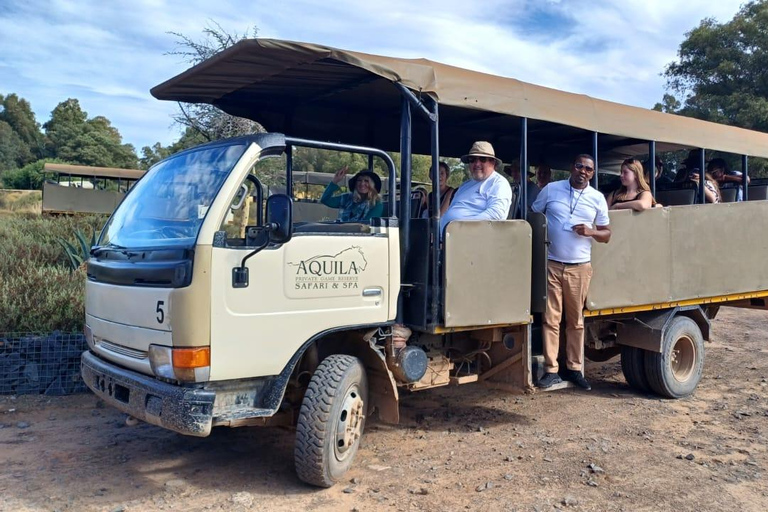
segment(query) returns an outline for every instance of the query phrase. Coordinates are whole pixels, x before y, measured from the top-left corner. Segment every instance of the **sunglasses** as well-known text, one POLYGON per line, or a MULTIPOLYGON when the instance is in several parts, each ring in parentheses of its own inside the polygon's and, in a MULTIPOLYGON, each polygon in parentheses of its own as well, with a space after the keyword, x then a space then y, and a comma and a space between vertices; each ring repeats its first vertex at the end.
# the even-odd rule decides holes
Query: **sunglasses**
POLYGON ((494 159, 490 157, 483 157, 471 156, 467 159, 469 163, 479 162, 484 163, 495 160, 496 159, 494 159))
POLYGON ((574 164, 575 169, 580 170, 584 169, 588 172, 594 172, 594 167, 590 166, 581 163, 578 163, 574 164))

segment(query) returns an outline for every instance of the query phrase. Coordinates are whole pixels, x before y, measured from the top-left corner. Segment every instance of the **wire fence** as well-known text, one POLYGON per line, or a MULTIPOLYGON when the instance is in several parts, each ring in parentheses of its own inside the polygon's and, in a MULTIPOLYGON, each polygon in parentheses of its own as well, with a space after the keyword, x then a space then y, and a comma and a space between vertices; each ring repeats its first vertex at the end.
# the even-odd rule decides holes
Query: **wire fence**
POLYGON ((50 333, 0 333, 0 395, 42 394, 52 396, 60 396, 86 392, 87 388, 80 375, 80 356, 87 347, 84 335, 76 333, 63 333, 56 331, 50 333))

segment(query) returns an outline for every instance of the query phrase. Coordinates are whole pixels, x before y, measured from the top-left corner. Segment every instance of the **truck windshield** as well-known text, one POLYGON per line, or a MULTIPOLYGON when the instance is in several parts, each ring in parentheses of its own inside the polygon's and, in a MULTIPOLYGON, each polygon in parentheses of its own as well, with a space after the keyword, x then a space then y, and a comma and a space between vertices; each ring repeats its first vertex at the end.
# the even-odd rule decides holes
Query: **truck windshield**
POLYGON ((248 144, 243 142, 229 145, 218 145, 185 152, 156 164, 134 187, 114 213, 102 232, 99 245, 134 248, 149 247, 188 246, 194 244, 199 230, 211 204, 226 178, 247 148, 248 144))

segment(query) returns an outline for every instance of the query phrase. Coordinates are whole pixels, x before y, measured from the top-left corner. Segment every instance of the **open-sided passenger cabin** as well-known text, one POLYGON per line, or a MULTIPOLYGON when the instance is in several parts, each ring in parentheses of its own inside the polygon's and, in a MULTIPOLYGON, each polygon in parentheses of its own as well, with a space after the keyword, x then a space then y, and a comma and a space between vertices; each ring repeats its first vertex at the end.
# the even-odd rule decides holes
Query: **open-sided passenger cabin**
POLYGON ((44 167, 46 178, 43 184, 42 201, 42 209, 43 213, 55 214, 88 213, 111 214, 134 183, 140 179, 146 172, 142 170, 85 166, 50 163, 46 163, 44 167))
MULTIPOLYGON (((542 161, 557 169, 568 169, 576 154, 594 154, 596 167, 616 170, 627 157, 647 156, 651 162, 659 152, 700 149, 700 168, 705 168, 704 149, 744 156, 742 170, 748 176, 747 156, 768 157, 768 134, 627 106, 420 59, 397 59, 290 41, 260 39, 242 41, 209 60, 154 88, 151 93, 159 99, 213 104, 230 114, 256 120, 269 130, 305 140, 327 141, 400 152, 403 164, 399 171, 404 197, 411 197, 411 154, 432 155, 432 183, 437 183, 439 157, 460 157, 477 140, 490 141, 504 162, 520 159, 522 169, 542 161)), ((641 312, 724 303, 753 306, 768 295, 768 267, 762 263, 768 248, 768 207, 765 185, 743 186, 749 201, 704 205, 704 188, 657 191, 652 187, 664 207, 643 212, 619 211, 611 213, 613 237, 609 245, 595 244, 593 254, 594 277, 585 309, 593 321, 641 312)), ((435 197, 435 215, 430 219, 413 218, 411 201, 399 201, 394 212, 400 236, 401 284, 397 321, 427 335, 484 329, 517 330, 526 341, 533 326, 533 355, 538 351, 535 336, 546 301, 546 223, 542 216, 524 214, 520 220, 451 223, 442 235, 439 230, 439 206, 435 197)), ((601 339, 590 330, 592 348, 612 348, 614 338, 601 339)), ((343 231, 338 224, 327 223, 319 228, 331 234, 343 231)), ((288 157, 287 174, 293 172, 288 157)), ((290 141, 284 150, 291 155, 290 141)))

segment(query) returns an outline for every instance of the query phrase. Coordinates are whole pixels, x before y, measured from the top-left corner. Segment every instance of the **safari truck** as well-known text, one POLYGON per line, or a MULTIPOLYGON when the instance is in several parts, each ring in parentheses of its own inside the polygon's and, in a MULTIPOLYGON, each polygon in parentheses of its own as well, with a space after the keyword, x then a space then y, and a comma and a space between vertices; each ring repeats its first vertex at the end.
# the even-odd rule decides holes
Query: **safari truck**
POLYGON ((144 170, 97 167, 50 163, 45 163, 44 168, 45 179, 42 190, 42 213, 47 214, 67 214, 84 213, 111 214, 120 203, 128 190, 145 174, 144 170))
MULTIPOLYGON (((541 324, 546 301, 547 230, 545 217, 522 210, 521 217, 501 221, 453 222, 441 234, 437 193, 431 218, 423 218, 412 185, 412 154, 432 155, 431 184, 437 184, 439 158, 460 156, 476 140, 490 140, 504 161, 519 158, 523 169, 544 154, 552 167, 565 169, 577 153, 593 153, 601 170, 615 169, 627 157, 698 148, 703 169, 706 150, 741 156, 743 174, 748 176, 748 156, 768 157, 768 135, 618 104, 422 60, 404 60, 287 41, 257 39, 243 41, 151 90, 158 100, 209 103, 229 113, 258 121, 270 132, 210 143, 172 156, 152 167, 128 194, 107 223, 88 263, 86 332, 89 348, 82 356, 82 376, 89 387, 107 403, 143 421, 191 436, 208 436, 214 426, 296 426, 295 463, 299 479, 323 488, 338 482, 352 464, 368 418, 377 413, 382 422, 398 423, 401 394, 443 386, 476 383, 508 392, 530 392, 542 369, 541 324), (384 215, 367 223, 337 223, 297 190, 295 157, 304 148, 360 153, 386 174, 384 215), (401 154, 398 169, 387 151, 401 154), (279 176, 282 189, 264 183, 279 176)), ((720 306, 765 308, 767 294, 768 200, 705 205, 703 187, 676 204, 641 212, 611 211, 612 241, 593 247, 594 278, 585 307, 588 357, 599 361, 618 355, 630 386, 673 399, 691 394, 701 378, 710 325, 720 306)), ((743 180, 743 195, 749 199, 763 187, 743 180)))

